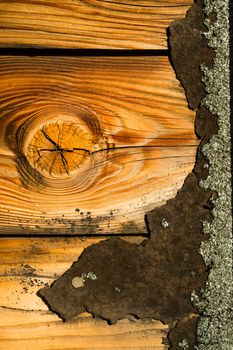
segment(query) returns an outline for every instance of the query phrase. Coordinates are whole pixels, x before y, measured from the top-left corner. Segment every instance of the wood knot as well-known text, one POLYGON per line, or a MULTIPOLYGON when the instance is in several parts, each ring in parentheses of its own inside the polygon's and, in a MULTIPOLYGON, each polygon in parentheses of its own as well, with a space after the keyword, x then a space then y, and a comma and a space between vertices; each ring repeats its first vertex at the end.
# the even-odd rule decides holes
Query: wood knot
POLYGON ((73 174, 90 156, 93 147, 95 143, 95 136, 90 131, 82 129, 78 123, 62 121, 57 121, 44 125, 35 132, 31 138, 28 145, 26 154, 28 161, 32 167, 36 169, 43 174, 46 175, 59 177, 73 174))
POLYGON ((75 193, 81 192, 89 188, 95 179, 103 169, 96 164, 100 164, 105 160, 110 141, 103 134, 99 119, 93 111, 86 106, 68 106, 57 103, 46 104, 37 110, 33 109, 29 111, 25 109, 21 112, 19 118, 15 118, 7 125, 7 138, 10 146, 14 152, 21 183, 26 188, 38 192, 54 193, 59 194, 66 190, 66 192, 75 193))

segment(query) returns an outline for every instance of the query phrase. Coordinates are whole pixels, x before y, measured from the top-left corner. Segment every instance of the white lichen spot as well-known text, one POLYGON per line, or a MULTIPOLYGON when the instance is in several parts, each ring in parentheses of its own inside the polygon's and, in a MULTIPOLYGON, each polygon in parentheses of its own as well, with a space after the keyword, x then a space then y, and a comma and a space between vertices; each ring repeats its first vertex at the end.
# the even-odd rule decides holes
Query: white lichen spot
POLYGON ((191 275, 194 279, 196 276, 196 272, 195 271, 191 271, 191 275))
POLYGON ((161 226, 164 228, 167 228, 169 225, 169 223, 164 217, 161 222, 161 226))
POLYGON ((87 272, 89 273, 84 273, 80 276, 85 280, 86 279, 90 279, 94 281, 95 280, 97 280, 97 277, 95 273, 93 272, 87 272))

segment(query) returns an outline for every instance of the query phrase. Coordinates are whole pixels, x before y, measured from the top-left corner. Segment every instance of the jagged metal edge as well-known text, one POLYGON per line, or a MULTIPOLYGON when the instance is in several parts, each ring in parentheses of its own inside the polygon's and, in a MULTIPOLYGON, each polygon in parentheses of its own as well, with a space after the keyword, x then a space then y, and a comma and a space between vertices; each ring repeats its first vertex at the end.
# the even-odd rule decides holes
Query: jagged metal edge
POLYGON ((200 298, 194 292, 191 298, 194 303, 199 309, 202 315, 198 325, 197 332, 198 350, 233 350, 233 302, 232 293, 233 289, 232 262, 232 200, 231 177, 231 136, 230 113, 230 74, 229 63, 230 59, 229 16, 229 4, 228 0, 204 0, 205 11, 207 15, 215 12, 217 16, 217 20, 213 23, 208 20, 205 21, 209 32, 205 34, 209 45, 215 49, 216 55, 213 69, 202 67, 207 94, 202 103, 214 114, 218 117, 219 130, 217 135, 213 136, 209 142, 203 146, 202 150, 209 161, 209 175, 206 180, 202 180, 200 184, 203 188, 217 191, 218 197, 214 202, 214 206, 213 213, 214 219, 211 223, 203 222, 203 227, 204 233, 210 234, 210 239, 202 244, 200 250, 206 264, 210 269, 208 280, 200 298))

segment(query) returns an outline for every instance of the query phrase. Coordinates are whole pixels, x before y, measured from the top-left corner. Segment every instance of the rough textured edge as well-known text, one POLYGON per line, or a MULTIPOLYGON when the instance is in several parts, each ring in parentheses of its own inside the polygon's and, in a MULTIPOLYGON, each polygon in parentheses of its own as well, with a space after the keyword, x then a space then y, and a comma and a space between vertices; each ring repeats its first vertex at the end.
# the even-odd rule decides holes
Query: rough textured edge
POLYGON ((208 278, 201 300, 193 293, 192 300, 199 310, 202 315, 199 321, 197 330, 198 344, 197 350, 233 350, 233 337, 232 333, 233 325, 232 309, 233 311, 232 292, 232 203, 231 174, 231 141, 230 108, 230 85, 229 62, 229 4, 227 0, 204 0, 205 7, 205 11, 208 15, 214 11, 217 15, 217 19, 213 24, 206 20, 206 22, 209 32, 205 34, 208 40, 210 46, 214 48, 216 52, 216 56, 213 69, 203 67, 204 79, 207 94, 202 102, 212 113, 218 116, 219 131, 217 135, 213 136, 209 143, 203 146, 202 151, 209 161, 209 175, 206 180, 199 182, 203 188, 217 191, 219 197, 214 200, 214 206, 213 213, 214 219, 211 223, 203 222, 204 232, 210 234, 210 240, 202 243, 200 251, 205 261, 206 265, 210 267, 210 272, 208 278))

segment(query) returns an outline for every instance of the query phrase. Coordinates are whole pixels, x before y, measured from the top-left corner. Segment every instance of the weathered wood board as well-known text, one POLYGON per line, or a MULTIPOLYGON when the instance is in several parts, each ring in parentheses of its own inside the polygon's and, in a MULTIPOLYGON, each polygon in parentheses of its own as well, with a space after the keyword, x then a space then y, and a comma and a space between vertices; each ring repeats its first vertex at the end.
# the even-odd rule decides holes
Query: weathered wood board
POLYGON ((167 44, 166 29, 172 21, 183 17, 193 0, 114 0, 107 1, 103 0, 67 0, 63 1, 55 0, 20 0, 16 1, 8 0, 1 0, 0 5, 0 47, 21 47, 48 48, 115 49, 167 49, 167 44))
MULTIPOLYGON (((0 238, 0 258, 1 262, 0 271, 0 349, 9 350, 21 349, 28 350, 32 348, 36 350, 85 349, 109 349, 113 350, 128 349, 145 349, 164 350, 168 348, 162 343, 167 331, 167 326, 155 320, 123 320, 114 325, 109 326, 105 321, 92 318, 89 314, 84 314, 71 322, 64 323, 54 314, 48 311, 47 307, 35 293, 46 283, 50 283, 64 272, 79 256, 84 248, 103 239, 82 239, 72 238, 48 239, 10 238, 6 239, 0 238)), ((139 236, 138 243, 141 240, 139 236)))
POLYGON ((33 311, 26 311, 3 309, 0 308, 0 348, 6 350, 17 350, 20 348, 24 350, 31 350, 32 348, 36 350, 73 350, 86 349, 95 350, 99 349, 120 350, 166 350, 168 347, 162 344, 162 338, 166 336, 166 327, 157 321, 145 322, 140 320, 134 321, 123 320, 115 325, 109 326, 105 321, 95 320, 91 317, 81 317, 75 321, 65 324, 54 315, 47 312, 33 311))
POLYGON ((147 232, 144 217, 146 212, 164 203, 175 194, 182 185, 185 177, 193 169, 198 141, 194 132, 194 112, 188 109, 184 91, 177 80, 167 57, 47 57, 1 56, 0 61, 0 204, 0 234, 112 234, 116 233, 133 234, 142 234, 147 232))
MULTIPOLYGON (((145 214, 173 197, 194 165, 198 143, 194 130, 195 112, 189 110, 183 89, 176 78, 167 56, 156 56, 156 52, 143 50, 164 50, 161 55, 168 53, 166 29, 175 19, 183 18, 193 0, 36 0, 2 0, 0 5, 0 63, 0 235, 8 238, 0 237, 0 349, 9 350, 24 349, 46 350, 117 349, 166 350, 168 326, 154 319, 140 320, 130 316, 112 325, 87 313, 65 323, 49 310, 47 306, 37 295, 38 290, 49 285, 66 271, 87 247, 106 239, 111 234, 125 235, 124 239, 134 243, 141 243, 148 232, 145 221, 145 214), (57 238, 34 237, 40 234, 57 238), (132 54, 123 50, 141 50, 132 54), (81 237, 58 237, 67 234, 81 237), (108 49, 121 50, 112 53, 108 49), (52 50, 56 48, 72 50, 52 50), (15 238, 22 234, 25 238, 15 238)), ((96 285, 94 300, 98 300, 96 285)), ((196 315, 190 314, 183 322, 196 315)))

